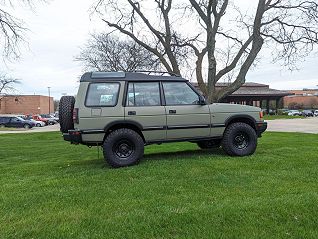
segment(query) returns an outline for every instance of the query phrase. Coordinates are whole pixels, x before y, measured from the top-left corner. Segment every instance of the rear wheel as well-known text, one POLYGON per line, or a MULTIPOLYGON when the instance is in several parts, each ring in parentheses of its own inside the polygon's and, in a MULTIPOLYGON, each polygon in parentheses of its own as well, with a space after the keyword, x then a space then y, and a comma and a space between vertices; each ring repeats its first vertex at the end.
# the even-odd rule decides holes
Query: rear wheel
POLYGON ((63 133, 67 133, 68 131, 69 130, 74 129, 73 115, 73 111, 75 102, 75 98, 72 96, 62 96, 60 100, 59 107, 59 113, 60 127, 60 131, 63 133))
POLYGON ((227 127, 224 133, 222 143, 222 147, 225 152, 229 155, 234 156, 245 156, 253 154, 255 152, 257 144, 257 136, 255 130, 249 125, 245 123, 239 122, 231 124, 227 127))
POLYGON ((119 129, 112 132, 108 135, 104 142, 103 147, 103 151, 105 160, 113 167, 117 168, 118 167, 123 167, 133 165, 138 163, 143 156, 144 150, 144 142, 142 138, 138 133, 131 129, 123 128, 124 129, 119 129))
POLYGON ((39 123, 36 124, 37 127, 41 127, 41 124, 39 123))
POLYGON ((197 142, 198 147, 200 147, 202 149, 209 149, 221 147, 220 146, 222 140, 220 139, 216 139, 214 140, 209 140, 201 141, 197 142))

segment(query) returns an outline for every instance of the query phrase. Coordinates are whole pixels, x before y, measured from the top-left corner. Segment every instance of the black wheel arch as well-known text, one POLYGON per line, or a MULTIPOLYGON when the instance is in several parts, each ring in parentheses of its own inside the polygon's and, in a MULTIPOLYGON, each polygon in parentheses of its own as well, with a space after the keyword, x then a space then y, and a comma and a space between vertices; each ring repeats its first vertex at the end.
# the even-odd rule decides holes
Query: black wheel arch
POLYGON ((225 127, 226 127, 233 123, 240 122, 245 123, 249 125, 255 130, 256 130, 256 121, 252 116, 244 114, 240 114, 238 115, 234 115, 226 119, 225 123, 225 127))
POLYGON ((145 143, 145 139, 143 134, 142 131, 143 128, 141 124, 135 121, 131 120, 118 120, 107 124, 104 128, 105 134, 104 139, 113 131, 121 128, 125 128, 133 130, 139 134, 142 138, 145 143))

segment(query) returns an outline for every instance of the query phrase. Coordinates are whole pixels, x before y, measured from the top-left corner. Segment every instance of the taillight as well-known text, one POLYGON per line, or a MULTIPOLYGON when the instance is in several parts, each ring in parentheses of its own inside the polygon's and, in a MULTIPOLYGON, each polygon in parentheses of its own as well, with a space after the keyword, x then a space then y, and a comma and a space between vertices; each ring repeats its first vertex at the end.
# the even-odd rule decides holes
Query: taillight
POLYGON ((77 124, 79 123, 79 119, 78 115, 79 109, 78 108, 74 108, 73 111, 73 122, 77 124))
POLYGON ((259 114, 261 120, 263 117, 263 111, 260 111, 259 114))

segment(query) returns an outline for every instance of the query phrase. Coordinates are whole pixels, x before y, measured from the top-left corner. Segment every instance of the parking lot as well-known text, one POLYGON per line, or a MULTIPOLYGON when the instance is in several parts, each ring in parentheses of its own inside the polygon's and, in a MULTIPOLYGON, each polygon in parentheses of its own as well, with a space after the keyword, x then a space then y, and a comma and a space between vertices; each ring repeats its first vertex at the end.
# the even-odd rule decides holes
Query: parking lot
POLYGON ((317 134, 318 132, 318 117, 308 117, 310 118, 301 119, 303 118, 295 119, 283 119, 271 120, 267 121, 268 123, 268 127, 267 131, 286 132, 295 132, 312 133, 317 134))

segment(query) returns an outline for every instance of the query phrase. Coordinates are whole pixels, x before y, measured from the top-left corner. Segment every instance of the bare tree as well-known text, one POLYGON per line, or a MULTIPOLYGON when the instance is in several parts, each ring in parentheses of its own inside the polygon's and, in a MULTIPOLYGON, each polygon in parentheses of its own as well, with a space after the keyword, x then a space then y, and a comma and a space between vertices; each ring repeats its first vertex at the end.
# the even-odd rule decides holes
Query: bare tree
POLYGON ((11 94, 15 92, 15 88, 14 85, 20 83, 20 80, 9 77, 5 74, 0 74, 0 97, 7 94, 11 94))
POLYGON ((14 11, 15 7, 19 6, 28 7, 32 8, 34 3, 41 1, 46 1, 44 0, 0 0, 0 46, 2 49, 2 53, 5 58, 13 57, 15 58, 19 56, 19 45, 21 42, 25 42, 25 34, 28 30, 25 25, 24 21, 21 18, 14 16, 14 11))
POLYGON ((267 47, 272 50, 274 59, 293 69, 299 59, 304 57, 314 50, 318 41, 317 35, 318 31, 318 5, 317 1, 295 0, 266 0, 250 1, 251 5, 255 4, 254 11, 249 11, 245 13, 239 5, 241 1, 217 0, 185 0, 181 1, 163 0, 142 1, 138 0, 98 0, 92 9, 101 15, 104 22, 109 26, 112 31, 116 30, 129 37, 141 46, 157 56, 163 66, 167 71, 180 74, 185 63, 191 59, 195 63, 193 67, 199 87, 210 102, 217 102, 235 91, 245 82, 247 73, 257 62, 261 49, 267 47), (223 79, 230 79, 228 86, 220 90, 216 89, 216 83, 223 79), (187 30, 180 31, 181 26, 187 30))
POLYGON ((135 42, 130 39, 126 40, 120 39, 118 37, 107 34, 102 33, 100 34, 93 34, 86 44, 83 48, 80 54, 75 60, 80 61, 84 64, 86 70, 111 71, 124 71, 145 70, 156 69, 159 65, 159 61, 157 57, 135 42))

